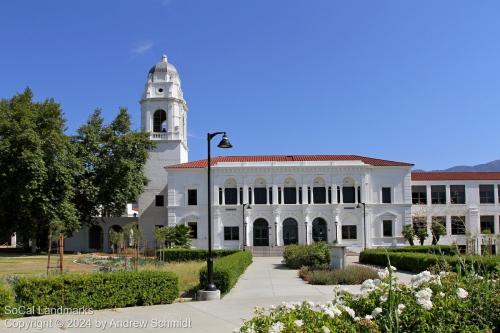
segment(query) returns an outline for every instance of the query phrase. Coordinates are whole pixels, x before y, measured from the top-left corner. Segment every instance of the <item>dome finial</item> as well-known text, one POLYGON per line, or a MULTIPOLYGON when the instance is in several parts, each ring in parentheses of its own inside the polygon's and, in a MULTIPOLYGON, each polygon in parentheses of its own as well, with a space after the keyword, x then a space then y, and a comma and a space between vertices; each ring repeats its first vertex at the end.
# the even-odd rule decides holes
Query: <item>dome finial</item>
POLYGON ((162 57, 161 62, 166 63, 168 62, 168 59, 166 54, 163 54, 162 57))

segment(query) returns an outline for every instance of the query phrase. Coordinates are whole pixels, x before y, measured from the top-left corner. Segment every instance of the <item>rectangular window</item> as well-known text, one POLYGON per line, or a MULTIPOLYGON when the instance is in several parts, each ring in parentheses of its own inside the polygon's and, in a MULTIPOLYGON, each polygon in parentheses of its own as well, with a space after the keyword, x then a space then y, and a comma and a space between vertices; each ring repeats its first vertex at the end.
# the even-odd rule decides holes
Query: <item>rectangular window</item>
POLYGON ((383 187, 382 190, 382 203, 392 203, 391 188, 389 187, 383 187))
POLYGON ((273 204, 273 191, 272 187, 269 187, 268 191, 269 193, 269 203, 272 204, 273 204))
POLYGON ((303 202, 303 193, 302 188, 299 188, 299 204, 302 204, 303 202))
POLYGON ((490 204, 494 203, 494 185, 479 185, 480 203, 483 204, 490 204))
POLYGON ((465 227, 465 216, 452 216, 451 219, 451 234, 454 235, 465 235, 466 228, 465 227))
POLYGON ((312 200, 311 189, 309 186, 307 189, 307 203, 310 204, 312 203, 312 200))
POLYGON ((480 216, 480 226, 481 234, 493 234, 494 232, 494 216, 480 216))
POLYGON ((250 186, 248 189, 248 202, 249 204, 253 204, 252 197, 252 189, 250 186))
POLYGON ((317 204, 325 204, 326 202, 326 191, 325 187, 313 187, 313 193, 314 203, 317 204))
POLYGON ((281 204, 282 202, 282 196, 281 187, 278 187, 278 204, 281 204))
POLYGON ((284 187, 284 204, 296 204, 297 202, 297 188, 295 187, 284 187))
POLYGON ((451 204, 465 204, 466 202, 465 185, 450 185, 450 200, 451 204))
POLYGON ((412 203, 415 204, 423 204, 423 205, 427 204, 427 193, 426 186, 412 186, 412 203))
POLYGON ((223 192, 222 188, 219 188, 219 205, 223 205, 223 192))
POLYGON ((163 207, 164 205, 164 196, 162 195, 156 195, 155 198, 155 205, 158 207, 163 207))
POLYGON ((328 187, 328 203, 331 204, 332 204, 332 188, 330 187, 328 187))
POLYGON ((412 222, 415 233, 422 229, 426 230, 427 228, 427 222, 425 217, 413 217, 412 222))
POLYGON ((434 204, 446 204, 446 186, 442 185, 432 185, 431 188, 431 203, 434 204))
POLYGON ((354 225, 345 225, 343 226, 342 227, 342 239, 348 240, 357 239, 357 227, 354 225))
POLYGON ((391 220, 383 220, 383 237, 392 237, 393 235, 393 221, 391 220))
POLYGON ((188 222, 187 224, 190 229, 190 232, 189 237, 192 239, 197 239, 197 222, 188 222))
POLYGON ((197 190, 195 189, 188 189, 188 205, 197 205, 197 190))
POLYGON ((267 204, 267 191, 265 187, 259 188, 255 187, 257 188, 254 188, 254 203, 257 204, 267 204))
POLYGON ((235 188, 226 188, 224 189, 225 203, 227 205, 236 205, 237 203, 237 189, 235 188))
POLYGON ((239 204, 242 205, 243 203, 243 189, 244 188, 240 187, 239 192, 240 197, 239 198, 239 202, 240 200, 239 204))
POLYGON ((237 226, 233 226, 229 227, 224 227, 224 240, 231 241, 235 240, 239 240, 239 227, 237 226))
POLYGON ((433 216, 432 219, 432 223, 437 223, 441 224, 446 230, 446 217, 444 216, 433 216))
POLYGON ((343 199, 343 203, 355 203, 355 187, 343 187, 342 190, 343 199))
POLYGON ((337 203, 341 203, 341 193, 340 186, 338 186, 337 189, 337 203))
POLYGON ((361 188, 359 185, 357 188, 357 203, 358 203, 362 202, 361 197, 361 188))

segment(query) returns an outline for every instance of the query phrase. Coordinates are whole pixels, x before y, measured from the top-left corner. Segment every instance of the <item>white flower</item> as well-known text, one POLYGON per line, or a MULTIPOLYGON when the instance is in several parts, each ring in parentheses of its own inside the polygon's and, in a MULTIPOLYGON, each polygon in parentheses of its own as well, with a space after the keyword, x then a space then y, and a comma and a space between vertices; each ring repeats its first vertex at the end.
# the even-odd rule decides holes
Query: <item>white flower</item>
POLYGON ((274 323, 269 331, 269 333, 279 333, 283 330, 284 326, 284 324, 283 323, 278 321, 279 322, 274 323))
POLYGON ((417 288, 424 283, 429 282, 432 278, 432 276, 430 272, 428 271, 424 271, 416 275, 411 278, 411 284, 413 288, 417 288))
POLYGON ((388 296, 386 295, 381 295, 380 298, 381 303, 382 302, 386 302, 388 300, 388 296))
POLYGON ((441 297, 445 297, 445 293, 444 292, 440 292, 439 295, 441 297))
POLYGON ((360 317, 356 316, 354 319, 355 323, 356 322, 360 320, 360 317))
POLYGON ((431 301, 430 300, 422 299, 417 299, 417 303, 423 307, 424 309, 428 310, 432 309, 433 305, 431 301))
POLYGON ((450 273, 445 271, 440 271, 439 274, 439 276, 443 277, 448 275, 450 273))
POLYGON ((343 305, 339 305, 339 309, 340 308, 346 312, 354 319, 355 317, 355 311, 351 308, 347 306, 343 305))
POLYGON ((308 302, 304 302, 312 308, 315 307, 315 303, 311 301, 306 301, 308 302))
POLYGON ((371 315, 367 315, 363 318, 366 320, 372 320, 373 318, 373 316, 371 315))
POLYGON ((372 315, 374 318, 381 313, 382 313, 382 308, 378 307, 377 307, 372 311, 372 315))
POLYGON ((296 326, 301 327, 303 326, 303 321, 301 320, 295 320, 294 323, 296 326))
POLYGON ((421 305, 424 309, 429 310, 431 309, 433 305, 431 301, 432 291, 430 288, 424 288, 416 293, 415 295, 417 304, 421 305))
POLYGON ((251 327, 250 327, 246 329, 245 333, 256 333, 254 329, 251 327))
POLYGON ((402 304, 399 304, 397 309, 396 311, 398 315, 401 315, 402 311, 404 310, 406 306, 405 305, 401 303, 402 304))
POLYGON ((335 318, 335 316, 334 312, 330 309, 327 308, 323 310, 324 313, 333 318, 334 316, 335 318))
POLYGON ((468 292, 462 288, 458 288, 457 291, 457 296, 462 299, 466 298, 468 296, 468 292))
POLYGON ((330 333, 330 331, 328 327, 324 326, 322 328, 324 333, 330 333))

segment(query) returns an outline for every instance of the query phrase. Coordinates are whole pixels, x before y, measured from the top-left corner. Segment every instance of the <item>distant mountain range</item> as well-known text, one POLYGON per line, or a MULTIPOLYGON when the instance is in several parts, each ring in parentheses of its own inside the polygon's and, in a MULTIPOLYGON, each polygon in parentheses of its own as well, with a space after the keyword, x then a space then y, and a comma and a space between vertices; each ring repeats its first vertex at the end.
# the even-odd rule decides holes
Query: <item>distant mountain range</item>
MULTIPOLYGON (((447 169, 443 170, 431 170, 434 171, 438 171, 461 172, 500 172, 500 159, 498 159, 487 163, 470 166, 463 165, 451 167, 447 169)), ((416 171, 424 171, 426 170, 416 169, 418 170, 413 170, 416 171)))

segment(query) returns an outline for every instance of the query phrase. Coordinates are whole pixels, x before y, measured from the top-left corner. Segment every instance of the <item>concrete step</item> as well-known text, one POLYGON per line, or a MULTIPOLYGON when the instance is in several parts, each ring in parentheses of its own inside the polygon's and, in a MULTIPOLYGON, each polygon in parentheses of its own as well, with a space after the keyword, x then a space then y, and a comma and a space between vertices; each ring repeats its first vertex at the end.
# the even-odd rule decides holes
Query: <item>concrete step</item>
POLYGON ((256 257, 280 257, 283 255, 284 247, 280 246, 259 246, 255 247, 247 247, 247 250, 252 252, 252 255, 256 257))

